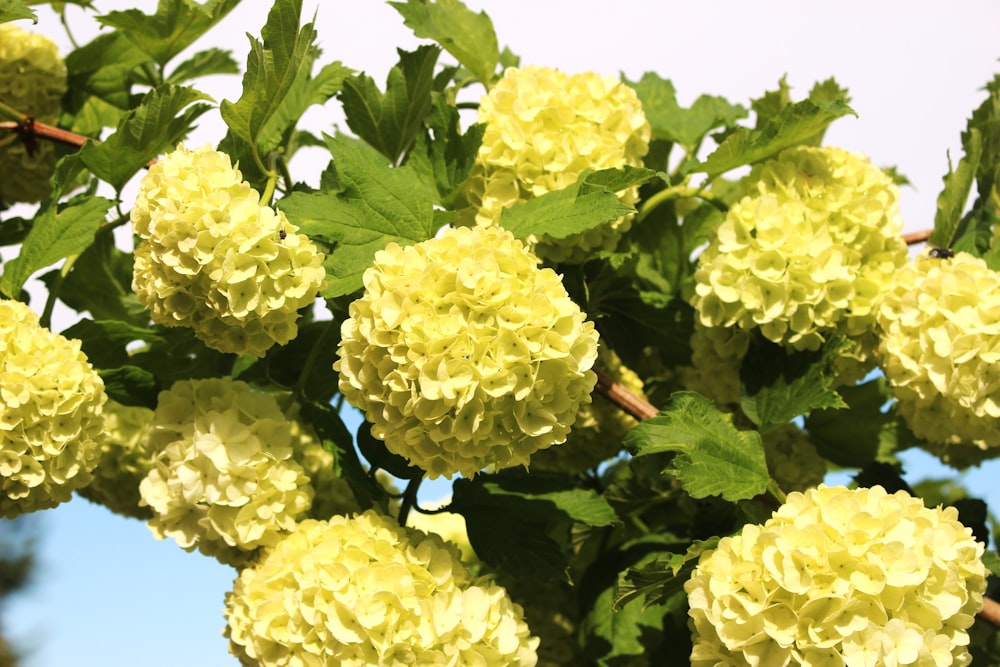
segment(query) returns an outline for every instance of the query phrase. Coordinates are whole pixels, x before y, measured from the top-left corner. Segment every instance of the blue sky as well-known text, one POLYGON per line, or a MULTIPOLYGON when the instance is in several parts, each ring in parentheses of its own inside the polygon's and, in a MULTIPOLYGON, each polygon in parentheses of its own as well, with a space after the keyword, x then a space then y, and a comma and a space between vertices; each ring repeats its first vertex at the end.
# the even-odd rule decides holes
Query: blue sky
MULTIPOLYGON (((570 72, 594 70, 636 79, 649 70, 673 81, 682 105, 705 92, 746 104, 786 75, 795 96, 804 96, 813 82, 833 76, 850 89, 858 118, 839 119, 828 133, 826 143, 868 153, 879 166, 896 165, 915 185, 903 190, 902 211, 908 232, 930 227, 949 150, 956 161, 966 118, 983 99, 981 88, 1000 68, 996 26, 1000 25, 1000 4, 988 0, 952 3, 854 0, 827 4, 837 9, 820 13, 813 4, 786 0, 765 2, 661 3, 621 0, 612 4, 563 0, 486 2, 469 0, 469 6, 489 11, 501 40, 527 63, 556 66, 570 72)), ((236 572, 198 554, 184 552, 171 541, 156 541, 142 522, 120 518, 79 498, 61 507, 41 513, 41 563, 35 585, 6 611, 9 631, 35 648, 24 667, 114 667, 118 665, 228 667, 237 665, 222 637, 224 597, 236 572)), ((394 10, 379 0, 304 0, 304 17, 316 13, 324 61, 336 59, 381 81, 396 58, 396 46, 411 48, 417 43, 394 10)), ((240 62, 247 51, 246 32, 258 34, 269 4, 260 0, 245 0, 213 35, 211 45, 231 48, 240 62)), ((968 486, 1000 509, 1000 496, 991 482, 1000 463, 988 463, 965 476, 968 486)), ((926 476, 952 476, 926 455, 915 455, 909 465, 911 482, 926 476)), ((310 127, 328 131, 342 119, 333 105, 307 114, 310 127)), ((217 118, 203 121, 188 145, 219 141, 224 132, 217 118)), ((239 77, 218 77, 210 86, 217 99, 238 97, 239 77)), ((293 168, 297 177, 315 182, 323 164, 308 162, 319 155, 307 153, 293 168)), ((138 6, 150 11, 155 1, 123 2, 95 0, 102 12, 138 6)), ((42 12, 43 19, 35 29, 59 40, 62 33, 57 20, 42 12)), ((78 41, 88 40, 88 27, 71 14, 78 41)), ((439 484, 428 495, 443 496, 448 488, 439 484)))

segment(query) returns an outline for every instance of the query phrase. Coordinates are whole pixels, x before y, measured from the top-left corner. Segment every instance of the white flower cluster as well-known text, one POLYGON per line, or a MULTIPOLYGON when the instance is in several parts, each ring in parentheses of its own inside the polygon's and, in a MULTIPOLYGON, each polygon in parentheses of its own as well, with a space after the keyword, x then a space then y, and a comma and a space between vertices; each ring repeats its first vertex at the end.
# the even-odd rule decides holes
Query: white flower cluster
POLYGON ((193 152, 181 147, 152 166, 143 179, 131 215, 134 231, 141 241, 135 249, 133 287, 141 303, 149 309, 154 322, 168 327, 189 326, 208 347, 224 352, 261 356, 274 344, 284 345, 297 335, 298 310, 311 304, 324 283, 323 257, 310 240, 285 218, 284 214, 260 203, 259 196, 234 168, 228 156, 207 146, 193 152))
POLYGON ((532 453, 565 441, 581 405, 588 402, 597 377, 591 370, 597 355, 597 331, 568 295, 557 273, 538 267, 538 259, 507 231, 496 227, 446 229, 439 237, 404 248, 393 243, 376 254, 373 266, 364 273, 365 294, 350 305, 350 318, 344 322, 335 370, 340 373, 340 392, 372 422, 372 434, 385 442, 388 449, 426 471, 430 478, 455 475, 473 476, 485 467, 503 468, 528 464, 532 453))
POLYGON ((890 495, 881 487, 855 489, 821 486, 805 492, 788 494, 787 500, 764 525, 747 525, 735 536, 722 538, 717 548, 704 553, 686 586, 693 636, 692 667, 715 667, 719 665, 840 665, 854 667, 911 665, 915 667, 967 666, 970 662, 968 629, 982 606, 987 574, 982 559, 984 545, 973 538, 971 530, 960 523, 955 508, 926 508, 921 500, 901 491, 890 495))
POLYGON ((989 269, 985 262, 962 251, 949 258, 936 258, 925 252, 897 272, 878 312, 880 339, 878 354, 881 367, 891 384, 900 412, 915 435, 928 441, 943 458, 954 465, 964 467, 1000 453, 1000 293, 1000 274, 989 269))
MULTIPOLYGON (((496 224, 504 208, 514 204, 574 184, 584 170, 641 166, 652 132, 635 91, 616 78, 591 72, 572 75, 547 67, 528 66, 507 69, 502 77, 480 101, 479 122, 486 124, 485 134, 467 186, 467 197, 476 211, 476 223, 482 225, 496 224)), ((595 250, 615 248, 621 236, 631 225, 631 216, 625 216, 599 227, 561 239, 529 236, 535 252, 546 261, 581 263, 595 250)), ((623 203, 634 203, 638 197, 638 187, 618 194, 623 203)))
POLYGON ((53 507, 70 499, 73 492, 91 482, 91 472, 98 463, 105 438, 104 405, 107 399, 103 382, 88 361, 78 340, 70 340, 39 325, 39 318, 28 306, 16 301, 0 300, 0 491, 0 516, 14 518, 22 514, 53 507))
POLYGON ((536 663, 537 638, 531 637, 520 607, 512 603, 505 590, 486 578, 473 579, 454 548, 435 535, 399 526, 394 520, 370 510, 352 517, 335 517, 327 521, 304 520, 252 565, 242 570, 226 600, 227 635, 231 651, 246 665, 265 667, 291 665, 417 665, 432 667, 472 665, 479 667, 533 667, 536 663))

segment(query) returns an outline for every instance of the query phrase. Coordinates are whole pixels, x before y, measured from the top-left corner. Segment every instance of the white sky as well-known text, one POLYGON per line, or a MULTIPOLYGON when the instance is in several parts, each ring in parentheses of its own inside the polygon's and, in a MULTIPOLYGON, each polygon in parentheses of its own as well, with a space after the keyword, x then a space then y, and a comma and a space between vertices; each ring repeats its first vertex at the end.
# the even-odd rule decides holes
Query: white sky
MULTIPOLYGON (((575 0, 468 0, 468 5, 491 14, 500 40, 528 64, 555 66, 570 72, 593 70, 637 79, 647 70, 672 80, 684 106, 703 93, 720 95, 746 106, 785 75, 796 100, 806 95, 813 82, 833 76, 850 90, 858 116, 835 121, 825 142, 865 153, 881 166, 894 165, 914 183, 903 191, 902 209, 907 231, 930 228, 949 150, 957 161, 966 118, 984 97, 980 88, 1000 70, 1000 4, 993 0, 937 2, 926 0, 846 0, 818 10, 819 3, 783 1, 646 2, 621 0, 612 3, 575 0)), ((201 555, 184 553, 172 541, 156 542, 142 523, 119 518, 81 499, 42 514, 43 539, 37 584, 5 613, 13 634, 36 644, 24 667, 109 667, 139 665, 146 667, 235 667, 222 635, 224 596, 231 586, 233 571, 201 555)), ((396 59, 396 47, 413 48, 417 43, 394 10, 379 0, 305 0, 303 14, 308 19, 315 11, 323 62, 339 60, 381 82, 396 59)), ((232 49, 238 62, 245 63, 246 31, 258 35, 270 5, 263 0, 246 0, 195 48, 218 46, 232 49)), ((225 132, 217 114, 204 116, 190 145, 219 141, 225 132)), ((239 96, 239 77, 216 77, 205 87, 217 100, 239 96)), ((345 129, 334 103, 307 116, 311 128, 330 131, 333 122, 345 129)), ((987 494, 997 463, 989 464, 966 479, 977 492, 987 494)), ((39 10, 42 20, 34 29, 60 41, 63 30, 51 15, 39 10)), ((138 6, 150 12, 156 2, 95 1, 101 12, 138 6)), ((323 163, 294 163, 294 177, 315 182, 323 163)), ((74 33, 85 42, 88 28, 71 7, 74 33)), ((918 469, 934 472, 923 456, 918 469)))

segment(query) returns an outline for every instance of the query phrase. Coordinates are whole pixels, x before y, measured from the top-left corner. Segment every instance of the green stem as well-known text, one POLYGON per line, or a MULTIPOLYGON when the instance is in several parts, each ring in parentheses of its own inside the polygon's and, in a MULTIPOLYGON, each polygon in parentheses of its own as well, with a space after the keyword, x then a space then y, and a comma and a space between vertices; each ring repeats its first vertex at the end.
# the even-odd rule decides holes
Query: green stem
POLYGON ((68 38, 74 49, 80 48, 73 35, 66 17, 66 10, 67 6, 64 4, 59 12, 60 20, 68 38))
POLYGON ((15 109, 0 101, 0 116, 7 118, 17 123, 23 123, 26 115, 19 112, 15 109))
POLYGON ((777 500, 780 504, 784 504, 786 501, 786 494, 782 490, 774 479, 769 479, 767 487, 768 493, 777 500))
POLYGON ((725 205, 713 195, 700 187, 690 186, 684 183, 666 188, 656 193, 642 203, 637 216, 637 221, 642 221, 658 207, 669 200, 685 198, 699 198, 725 211, 725 205))

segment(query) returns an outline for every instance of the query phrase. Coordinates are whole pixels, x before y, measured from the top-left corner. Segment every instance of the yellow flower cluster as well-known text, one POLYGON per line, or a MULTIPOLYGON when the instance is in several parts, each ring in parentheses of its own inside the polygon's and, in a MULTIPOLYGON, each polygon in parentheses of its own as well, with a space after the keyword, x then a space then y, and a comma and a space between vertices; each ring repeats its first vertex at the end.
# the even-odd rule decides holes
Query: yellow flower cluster
POLYGON ((143 446, 146 430, 153 416, 153 411, 145 407, 127 406, 109 399, 104 409, 106 428, 108 437, 101 448, 101 457, 93 472, 93 481, 79 491, 80 495, 93 502, 103 505, 115 513, 145 521, 152 517, 152 511, 146 506, 140 506, 139 483, 150 472, 151 464, 143 446))
MULTIPOLYGON (((580 473, 593 469, 602 462, 616 455, 622 448, 622 441, 629 430, 637 424, 636 420, 618 407, 604 399, 600 398, 581 406, 569 436, 564 444, 539 451, 531 457, 531 470, 550 471, 568 473, 580 473)), ((644 398, 642 379, 632 370, 625 366, 614 351, 602 347, 598 352, 597 364, 613 378, 637 396, 644 398)))
POLYGON ((419 665, 430 667, 473 665, 480 667, 530 667, 536 664, 537 638, 531 637, 519 606, 512 603, 505 590, 486 578, 474 579, 460 561, 457 550, 436 536, 400 526, 393 520, 371 510, 352 517, 335 517, 326 522, 306 520, 239 575, 226 599, 227 635, 231 651, 243 664, 264 667, 283 665, 419 665))
POLYGON ((784 492, 803 491, 822 482, 827 472, 827 466, 806 432, 793 423, 776 426, 763 434, 762 439, 770 475, 784 492))
POLYGON ((695 391, 715 401, 721 409, 732 409, 740 404, 740 369, 742 361, 749 348, 750 336, 748 332, 737 327, 706 326, 696 319, 690 342, 692 351, 691 366, 681 369, 681 378, 685 388, 695 391))
MULTIPOLYGON (((485 134, 467 186, 467 198, 476 211, 476 222, 480 225, 495 225, 504 209, 514 204, 574 184, 584 170, 641 166, 651 137, 651 130, 635 92, 617 78, 590 72, 572 75, 547 67, 529 66, 509 69, 480 102, 479 122, 486 124, 485 134)), ((631 225, 631 216, 625 216, 600 227, 562 239, 529 237, 536 253, 545 260, 556 262, 582 262, 595 250, 615 248, 621 236, 631 225)), ((631 188, 618 195, 624 203, 631 204, 638 199, 638 188, 631 188)))
POLYGON ((984 261, 961 251, 950 258, 935 258, 925 252, 897 272, 891 288, 885 296, 878 312, 880 339, 878 354, 881 367, 892 386, 900 412, 915 435, 937 446, 937 451, 951 463, 963 467, 1000 453, 1000 287, 1000 274, 989 269, 984 261))
POLYGON ((372 435, 384 441, 388 449, 426 471, 429 477, 473 476, 488 465, 498 469, 527 464, 533 452, 565 441, 580 406, 588 402, 597 377, 591 370, 597 355, 597 331, 568 295, 557 273, 538 267, 538 258, 508 232, 496 227, 446 229, 439 237, 404 248, 393 243, 376 254, 373 266, 364 273, 365 294, 350 305, 350 318, 344 322, 336 369, 340 374, 339 391, 372 422, 372 435))
POLYGON ((906 262, 907 255, 898 208, 899 190, 887 174, 870 163, 866 157, 836 148, 803 146, 787 149, 776 158, 756 166, 743 184, 749 193, 733 205, 699 260, 695 275, 695 293, 690 300, 704 326, 739 327, 744 330, 759 329, 767 339, 795 350, 816 350, 830 333, 863 338, 873 327, 878 299, 887 287, 895 270, 906 262))
MULTIPOLYGON (((24 30, 11 23, 1 23, 0 28, 0 100, 18 112, 32 116, 37 121, 52 124, 56 123, 61 107, 60 100, 66 89, 66 68, 55 43, 45 36, 24 30)), ((54 143, 40 140, 31 150, 17 137, 12 134, 0 141, 0 201, 8 203, 22 202, 31 203, 40 201, 49 194, 49 182, 57 157, 54 143)))
POLYGON ((793 493, 764 525, 746 525, 738 535, 723 538, 716 549, 703 554, 686 588, 693 631, 692 667, 713 667, 717 665, 842 665, 849 667, 912 665, 919 667, 961 666, 970 664, 968 629, 982 606, 987 574, 981 558, 985 549, 959 521, 955 508, 926 508, 921 500, 901 491, 890 495, 881 487, 855 489, 821 486, 803 493, 793 493))
POLYGON ((70 340, 39 325, 39 318, 28 306, 16 301, 0 300, 0 490, 0 516, 11 518, 34 511, 53 507, 70 499, 73 491, 92 481, 91 471, 97 464, 106 434, 103 408, 107 399, 102 380, 89 363, 79 340, 70 340))
POLYGON ((295 460, 290 424, 273 396, 253 390, 248 384, 227 378, 177 381, 170 390, 161 393, 144 443, 153 467, 139 485, 143 503, 152 509, 154 516, 147 523, 157 538, 173 537, 184 550, 196 549, 225 563, 240 567, 258 547, 274 545, 282 532, 292 530, 297 520, 310 508, 314 493, 303 467, 295 460))
POLYGON ((296 337, 298 310, 313 302, 324 281, 323 257, 306 235, 300 234, 281 212, 260 204, 259 196, 234 168, 228 156, 207 146, 193 152, 181 147, 153 165, 143 179, 130 217, 136 234, 142 240, 135 249, 133 288, 142 304, 150 310, 153 321, 168 327, 189 326, 208 347, 224 352, 261 356, 275 343, 282 345, 296 337))

